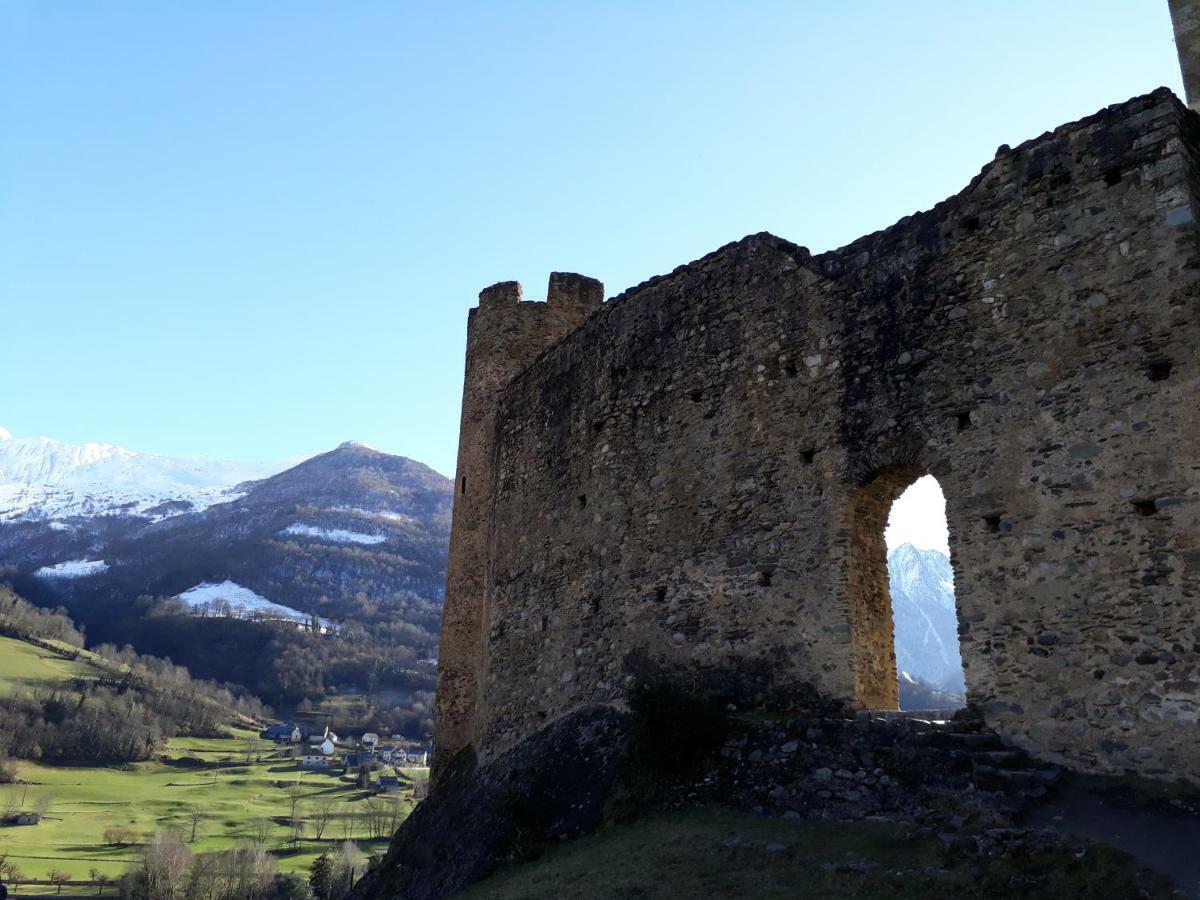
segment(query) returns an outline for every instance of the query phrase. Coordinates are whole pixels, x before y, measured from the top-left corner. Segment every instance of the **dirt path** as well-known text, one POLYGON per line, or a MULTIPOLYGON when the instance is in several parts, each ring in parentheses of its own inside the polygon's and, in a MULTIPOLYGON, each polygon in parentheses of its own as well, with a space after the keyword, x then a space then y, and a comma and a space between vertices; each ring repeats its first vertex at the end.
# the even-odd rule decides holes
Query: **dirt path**
POLYGON ((1168 877, 1189 897, 1200 900, 1200 817, 1172 811, 1150 809, 1067 783, 1033 813, 1028 824, 1033 827, 1054 829, 1079 837, 1104 843, 1128 853, 1144 865, 1168 877))

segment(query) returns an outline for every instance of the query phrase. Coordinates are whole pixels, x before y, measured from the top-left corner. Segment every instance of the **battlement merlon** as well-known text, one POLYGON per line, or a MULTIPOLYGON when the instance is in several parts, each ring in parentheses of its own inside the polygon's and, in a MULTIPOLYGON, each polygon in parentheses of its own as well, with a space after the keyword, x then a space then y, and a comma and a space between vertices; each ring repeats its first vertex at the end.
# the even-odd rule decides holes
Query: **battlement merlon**
POLYGON ((517 281, 502 281, 485 288, 479 294, 479 308, 498 306, 511 305, 521 302, 523 293, 521 284, 517 281))
MULTIPOLYGON (((551 272, 544 306, 558 308, 568 307, 589 312, 601 306, 604 301, 604 287, 602 282, 594 278, 576 273, 562 272, 551 272)), ((479 295, 478 310, 518 306, 529 301, 523 301, 523 288, 519 281, 502 281, 484 288, 479 295)))
POLYGON ((594 278, 574 273, 551 272, 547 292, 547 304, 551 306, 568 306, 590 311, 602 305, 604 300, 604 288, 603 283, 594 278))
POLYGON ((1179 59, 1188 103, 1192 109, 1200 112, 1200 0, 1170 0, 1170 7, 1179 59))

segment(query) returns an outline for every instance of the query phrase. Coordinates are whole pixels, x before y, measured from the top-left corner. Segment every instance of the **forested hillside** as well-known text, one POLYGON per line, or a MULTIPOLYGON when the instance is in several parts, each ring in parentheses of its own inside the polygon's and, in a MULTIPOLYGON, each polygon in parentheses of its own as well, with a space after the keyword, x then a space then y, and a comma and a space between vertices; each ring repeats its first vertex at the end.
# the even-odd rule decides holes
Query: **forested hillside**
MULTIPOLYGON (((187 670, 169 661, 104 644, 89 652, 80 648, 79 633, 64 613, 39 610, 0 585, 0 652, 12 659, 4 693, 0 697, 0 761, 15 757, 70 762, 125 762, 148 759, 163 748, 168 738, 182 736, 222 736, 239 716, 248 721, 260 720, 267 714, 261 702, 243 689, 192 678, 187 670), (58 672, 32 663, 46 656, 75 664, 58 672)), ((12 776, 0 774, 0 781, 12 776)))
MULTIPOLYGON (((41 512, 25 487, 19 513, 0 516, 0 574, 22 594, 42 606, 63 606, 86 631, 89 643, 131 644, 140 652, 171 659, 197 676, 239 683, 272 705, 314 704, 333 693, 381 692, 377 723, 413 734, 428 732, 449 531, 452 483, 424 465, 350 442, 265 479, 230 488, 194 490, 176 500, 158 488, 151 506, 114 493, 105 494, 72 469, 71 478, 91 485, 88 502, 123 500, 125 510, 106 507, 103 515, 85 515, 60 484, 53 493, 54 505, 41 512), (194 511, 196 496, 230 498, 194 511)), ((26 464, 21 473, 63 470, 61 459, 55 467, 26 464)), ((155 470, 179 471, 158 460, 155 470)))

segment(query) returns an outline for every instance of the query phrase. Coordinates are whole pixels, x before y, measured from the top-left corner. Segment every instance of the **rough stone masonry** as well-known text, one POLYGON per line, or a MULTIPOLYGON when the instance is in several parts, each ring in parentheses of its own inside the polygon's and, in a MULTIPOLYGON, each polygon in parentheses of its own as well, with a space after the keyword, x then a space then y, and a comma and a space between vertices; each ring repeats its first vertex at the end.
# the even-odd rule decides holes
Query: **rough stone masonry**
POLYGON ((769 234, 753 235, 605 302, 598 281, 555 273, 546 303, 522 302, 515 282, 486 289, 470 319, 456 498, 440 666, 435 773, 465 747, 486 761, 573 710, 594 704, 620 706, 633 679, 650 672, 747 702, 809 688, 854 707, 896 707, 897 690, 883 533, 890 502, 919 475, 934 474, 945 492, 968 698, 1005 738, 1045 758, 1081 769, 1200 778, 1200 119, 1164 88, 997 154, 961 194, 844 248, 819 255, 769 234))
POLYGON ((1170 0, 1170 7, 1185 88, 1191 108, 1200 111, 1200 0, 1170 0))

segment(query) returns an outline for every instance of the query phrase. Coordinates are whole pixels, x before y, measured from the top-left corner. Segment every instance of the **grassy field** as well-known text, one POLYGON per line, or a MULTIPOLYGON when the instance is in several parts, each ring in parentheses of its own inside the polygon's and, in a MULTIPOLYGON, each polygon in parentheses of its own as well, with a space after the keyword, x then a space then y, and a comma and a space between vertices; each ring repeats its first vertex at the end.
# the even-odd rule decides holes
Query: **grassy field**
POLYGON ((100 673, 84 659, 76 660, 67 660, 34 645, 6 637, 0 637, 0 693, 5 695, 40 685, 57 683, 76 678, 94 678, 100 673))
POLYGON ((957 860, 944 858, 937 839, 894 825, 866 822, 847 824, 789 821, 729 812, 698 811, 654 817, 548 848, 540 858, 502 871, 461 894, 462 900, 533 900, 548 897, 575 900, 626 897, 671 899, 685 897, 789 898, 806 897, 899 900, 906 898, 1082 897, 1126 900, 1147 889, 1152 896, 1166 896, 1165 884, 1142 875, 1128 859, 1115 851, 1090 851, 1085 859, 1061 858, 1032 849, 1019 860, 957 860))
MULTIPOLYGON (((261 757, 247 763, 248 739, 256 735, 253 730, 231 728, 228 737, 216 739, 178 738, 171 741, 163 759, 111 767, 67 767, 20 760, 17 767, 21 784, 0 787, 0 809, 6 797, 17 796, 23 808, 31 808, 38 797, 49 798, 50 808, 39 825, 0 827, 0 852, 19 865, 26 878, 45 878, 53 868, 71 873, 75 880, 86 879, 92 867, 114 878, 138 859, 138 845, 108 846, 103 838, 106 827, 124 826, 143 836, 169 828, 197 852, 232 847, 240 841, 261 840, 278 858, 281 871, 305 872, 321 850, 335 850, 339 842, 352 838, 366 854, 386 847, 386 840, 371 840, 363 816, 369 796, 339 769, 330 773, 302 771, 274 745, 262 745, 261 757), (321 841, 316 840, 311 814, 322 800, 333 801, 333 816, 321 841), (298 815, 307 820, 298 843, 292 840, 291 816, 294 791, 298 815), (192 812, 196 809, 204 814, 192 842, 192 812)), ((87 673, 88 664, 67 662, 25 643, 0 638, 0 690, 12 690, 87 673)), ((400 805, 405 816, 413 802, 407 791, 379 800, 400 805)), ((401 769, 401 781, 423 775, 425 770, 401 769)))

